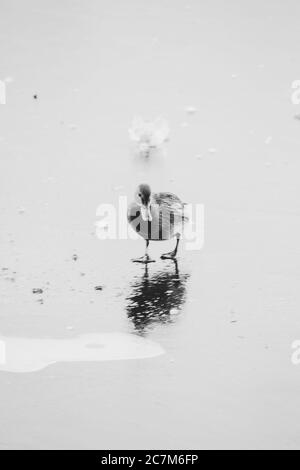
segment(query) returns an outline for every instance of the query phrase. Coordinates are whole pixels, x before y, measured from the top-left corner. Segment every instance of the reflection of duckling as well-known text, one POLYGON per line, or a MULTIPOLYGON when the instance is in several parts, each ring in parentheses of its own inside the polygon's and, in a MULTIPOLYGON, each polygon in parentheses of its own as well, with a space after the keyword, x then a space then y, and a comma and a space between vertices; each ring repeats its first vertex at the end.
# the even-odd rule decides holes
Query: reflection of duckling
POLYGON ((156 241, 168 240, 176 236, 176 247, 172 252, 162 255, 161 259, 175 259, 177 254, 180 239, 184 226, 188 219, 184 214, 184 204, 175 194, 163 192, 152 194, 149 185, 145 184, 141 184, 136 191, 135 200, 129 207, 128 212, 128 220, 130 224, 137 233, 146 240, 146 252, 144 257, 134 260, 135 262, 148 263, 155 261, 148 256, 148 248, 150 240, 156 241))
POLYGON ((147 264, 145 267, 145 271, 141 279, 133 282, 131 286, 131 292, 127 299, 128 303, 126 308, 128 317, 133 323, 135 330, 142 333, 153 323, 172 323, 178 315, 185 301, 186 295, 186 283, 189 277, 188 274, 179 275, 177 260, 174 260, 175 272, 163 271, 157 273, 152 276, 149 276, 147 264))

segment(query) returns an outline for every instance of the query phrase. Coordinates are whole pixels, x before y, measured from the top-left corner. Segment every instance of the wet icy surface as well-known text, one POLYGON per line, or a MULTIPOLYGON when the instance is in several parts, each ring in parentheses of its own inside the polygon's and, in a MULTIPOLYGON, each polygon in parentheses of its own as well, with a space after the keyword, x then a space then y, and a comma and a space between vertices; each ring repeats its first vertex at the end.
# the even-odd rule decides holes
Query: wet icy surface
POLYGON ((299 78, 299 2, 228 2, 186 2, 181 0, 144 2, 68 1, 2 1, 0 21, 1 80, 7 79, 7 105, 0 105, 0 348, 13 346, 14 367, 0 368, 0 448, 232 448, 300 448, 300 369, 291 364, 291 343, 300 337, 299 296, 300 267, 299 136, 298 107, 291 104, 291 83, 299 78), (205 247, 198 253, 181 248, 178 263, 160 260, 161 253, 172 250, 172 243, 151 244, 151 255, 158 261, 147 268, 131 263, 132 258, 143 255, 143 240, 99 241, 95 236, 96 211, 100 203, 118 203, 118 195, 132 197, 136 185, 147 180, 155 191, 173 191, 185 201, 205 204, 205 247), (146 164, 133 155, 127 132, 136 114, 150 120, 162 115, 170 125, 170 142, 146 164), (33 370, 24 371, 25 355, 36 348, 40 356, 33 370), (100 347, 84 348, 82 339, 92 337, 92 346, 107 345, 108 353, 100 347))

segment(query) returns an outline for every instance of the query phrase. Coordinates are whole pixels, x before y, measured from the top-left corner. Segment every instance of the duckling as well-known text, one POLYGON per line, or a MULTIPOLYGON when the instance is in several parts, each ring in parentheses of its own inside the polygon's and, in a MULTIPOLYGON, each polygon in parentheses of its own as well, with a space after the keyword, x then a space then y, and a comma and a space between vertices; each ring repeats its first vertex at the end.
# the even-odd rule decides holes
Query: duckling
POLYGON ((146 250, 144 256, 132 261, 145 264, 155 262, 155 260, 151 259, 148 253, 148 249, 150 241, 160 241, 169 240, 176 237, 176 244, 175 248, 172 252, 163 254, 160 259, 176 259, 180 240, 183 230, 184 224, 188 222, 188 218, 184 213, 184 208, 185 204, 181 201, 179 197, 169 192, 152 193, 150 186, 147 184, 142 184, 138 186, 135 195, 135 200, 130 204, 127 215, 129 224, 146 242, 146 250))

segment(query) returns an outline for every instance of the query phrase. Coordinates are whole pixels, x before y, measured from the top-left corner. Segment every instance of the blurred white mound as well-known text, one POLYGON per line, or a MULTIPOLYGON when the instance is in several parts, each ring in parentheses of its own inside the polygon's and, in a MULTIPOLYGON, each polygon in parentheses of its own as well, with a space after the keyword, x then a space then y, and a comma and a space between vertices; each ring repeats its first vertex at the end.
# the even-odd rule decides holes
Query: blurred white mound
POLYGON ((0 372, 26 373, 39 371, 49 366, 57 363, 76 362, 95 362, 128 360, 154 358, 165 353, 159 344, 152 341, 132 334, 116 333, 103 333, 101 334, 90 334, 71 339, 41 339, 10 337, 4 337, 0 335, 0 372))
POLYGON ((167 121, 162 118, 158 118, 153 121, 146 121, 140 117, 135 117, 132 124, 131 128, 129 130, 129 137, 132 142, 136 147, 138 152, 142 156, 149 156, 151 151, 157 149, 161 149, 165 143, 169 140, 170 133, 170 129, 167 121))

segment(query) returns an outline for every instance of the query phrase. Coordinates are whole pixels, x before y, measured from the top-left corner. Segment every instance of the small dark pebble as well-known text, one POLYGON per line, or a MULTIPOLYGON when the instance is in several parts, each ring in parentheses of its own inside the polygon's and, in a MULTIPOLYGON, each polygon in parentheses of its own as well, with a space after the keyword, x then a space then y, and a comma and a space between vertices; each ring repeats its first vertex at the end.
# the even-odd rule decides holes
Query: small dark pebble
POLYGON ((97 291, 102 291, 103 290, 103 286, 96 286, 95 289, 97 291))
POLYGON ((32 290, 33 294, 43 294, 43 290, 41 289, 34 289, 32 290))
POLYGON ((74 254, 72 258, 75 262, 76 261, 78 260, 78 255, 74 254))
POLYGON ((38 99, 38 95, 36 94, 34 94, 33 97, 36 101, 38 99))

